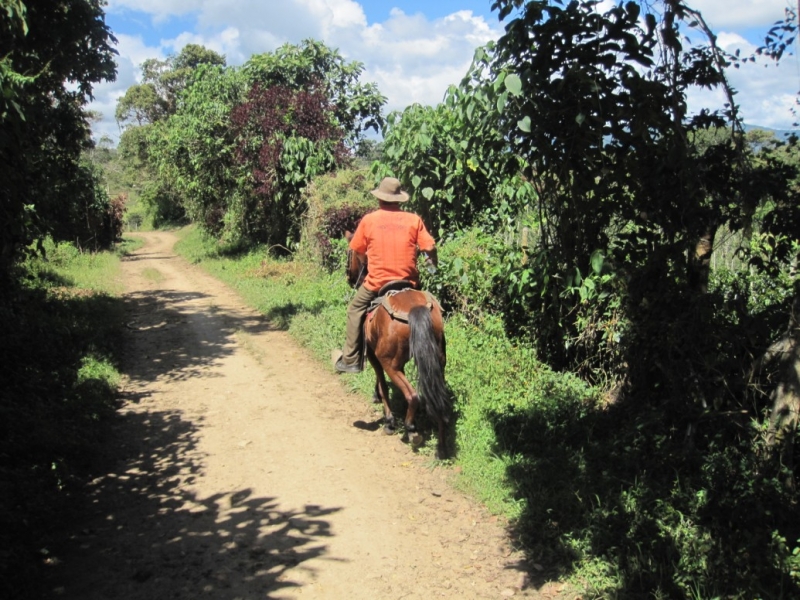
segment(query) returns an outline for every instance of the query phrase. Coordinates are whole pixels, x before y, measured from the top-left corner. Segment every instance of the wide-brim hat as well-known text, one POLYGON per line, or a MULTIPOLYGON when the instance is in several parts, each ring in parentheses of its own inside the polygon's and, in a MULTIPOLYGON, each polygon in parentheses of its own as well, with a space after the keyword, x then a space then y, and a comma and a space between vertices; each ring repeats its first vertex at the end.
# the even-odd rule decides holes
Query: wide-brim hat
POLYGON ((398 179, 391 177, 385 177, 376 189, 370 192, 379 199, 386 202, 392 202, 399 203, 409 201, 409 196, 406 192, 402 191, 400 182, 398 179))

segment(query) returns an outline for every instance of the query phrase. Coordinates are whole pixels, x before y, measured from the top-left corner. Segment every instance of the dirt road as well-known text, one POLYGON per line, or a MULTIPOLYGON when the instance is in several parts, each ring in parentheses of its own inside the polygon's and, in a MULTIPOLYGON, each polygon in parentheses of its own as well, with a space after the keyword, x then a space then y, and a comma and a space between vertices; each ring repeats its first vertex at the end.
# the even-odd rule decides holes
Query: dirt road
POLYGON ((448 469, 431 467, 430 459, 415 455, 398 437, 384 437, 377 425, 378 415, 370 404, 347 393, 332 369, 313 360, 287 336, 245 306, 230 289, 173 254, 174 235, 164 232, 141 233, 146 245, 124 261, 128 326, 124 366, 126 378, 122 416, 114 431, 119 456, 112 457, 110 470, 91 483, 89 514, 65 525, 71 539, 55 558, 53 597, 86 600, 106 598, 134 599, 381 598, 467 598, 552 597, 528 587, 522 555, 511 550, 502 523, 447 485, 448 469))

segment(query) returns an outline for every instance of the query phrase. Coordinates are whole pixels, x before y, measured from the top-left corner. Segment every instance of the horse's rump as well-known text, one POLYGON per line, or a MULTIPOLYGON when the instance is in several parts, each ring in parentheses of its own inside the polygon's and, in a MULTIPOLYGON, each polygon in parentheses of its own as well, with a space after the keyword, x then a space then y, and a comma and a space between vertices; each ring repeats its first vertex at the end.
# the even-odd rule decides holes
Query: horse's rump
POLYGON ((376 299, 376 303, 379 303, 387 312, 394 319, 408 323, 411 310, 417 307, 425 307, 432 312, 438 313, 438 320, 441 320, 441 308, 435 297, 427 291, 421 291, 410 288, 403 290, 392 292, 376 299))

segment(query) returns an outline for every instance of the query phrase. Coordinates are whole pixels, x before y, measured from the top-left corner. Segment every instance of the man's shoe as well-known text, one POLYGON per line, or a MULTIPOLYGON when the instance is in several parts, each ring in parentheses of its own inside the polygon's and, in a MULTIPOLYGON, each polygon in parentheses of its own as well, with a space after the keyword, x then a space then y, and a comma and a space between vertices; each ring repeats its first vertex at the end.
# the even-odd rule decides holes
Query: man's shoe
POLYGON ((341 356, 336 362, 334 367, 337 372, 342 373, 358 373, 362 372, 362 368, 358 363, 352 364, 348 364, 344 362, 341 356))

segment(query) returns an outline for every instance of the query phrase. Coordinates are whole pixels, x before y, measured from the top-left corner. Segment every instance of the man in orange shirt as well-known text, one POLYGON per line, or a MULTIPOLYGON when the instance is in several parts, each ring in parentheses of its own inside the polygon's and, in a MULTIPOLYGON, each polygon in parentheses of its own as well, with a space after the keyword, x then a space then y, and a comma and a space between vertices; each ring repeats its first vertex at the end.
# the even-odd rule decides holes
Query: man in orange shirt
POLYGON ((400 182, 394 178, 387 177, 382 180, 378 188, 370 192, 379 199, 379 210, 363 216, 349 244, 350 249, 359 254, 366 254, 368 263, 368 274, 347 309, 346 339, 342 354, 335 363, 335 369, 339 372, 360 372, 362 367, 363 321, 370 304, 384 284, 397 280, 409 280, 415 287, 419 288, 419 273, 417 269, 417 253, 421 251, 427 253, 427 262, 434 267, 437 263, 435 242, 419 216, 413 213, 402 211, 399 205, 409 199, 408 194, 401 190, 400 182))

